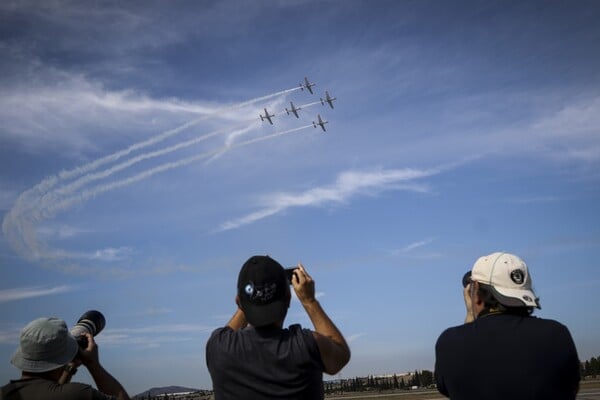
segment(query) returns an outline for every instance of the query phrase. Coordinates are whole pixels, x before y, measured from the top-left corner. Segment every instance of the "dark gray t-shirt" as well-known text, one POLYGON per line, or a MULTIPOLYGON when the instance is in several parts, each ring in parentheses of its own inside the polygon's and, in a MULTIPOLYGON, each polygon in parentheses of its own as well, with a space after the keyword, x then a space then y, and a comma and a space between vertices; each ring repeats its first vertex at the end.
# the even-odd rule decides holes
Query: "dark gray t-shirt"
POLYGON ((250 327, 235 331, 228 327, 218 328, 212 334, 206 345, 206 361, 212 380, 216 400, 236 399, 270 399, 279 398, 303 400, 308 399, 323 399, 323 365, 318 347, 311 331, 297 324, 285 329, 263 329, 250 327))
POLYGON ((106 395, 86 384, 78 383, 74 383, 58 384, 57 382, 41 378, 30 378, 32 379, 11 380, 10 383, 1 388, 0 400, 115 400, 116 398, 112 396, 106 395))

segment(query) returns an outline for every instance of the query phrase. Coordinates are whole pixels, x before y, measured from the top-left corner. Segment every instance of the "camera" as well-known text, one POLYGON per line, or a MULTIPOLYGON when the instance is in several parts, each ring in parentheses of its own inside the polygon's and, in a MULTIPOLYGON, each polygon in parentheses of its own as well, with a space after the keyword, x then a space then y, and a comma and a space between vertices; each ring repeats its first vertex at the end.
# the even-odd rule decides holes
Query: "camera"
POLYGON ((467 285, 471 283, 471 271, 467 271, 463 276, 462 281, 463 288, 466 288, 467 285))
POLYGON ((102 331, 105 326, 105 318, 101 312, 94 310, 89 310, 84 313, 70 331, 71 335, 75 337, 80 347, 86 348, 88 344, 87 337, 83 334, 88 333, 95 336, 102 331))
POLYGON ((292 284, 292 279, 294 272, 297 267, 291 267, 285 269, 285 273, 287 280, 289 284, 292 284))

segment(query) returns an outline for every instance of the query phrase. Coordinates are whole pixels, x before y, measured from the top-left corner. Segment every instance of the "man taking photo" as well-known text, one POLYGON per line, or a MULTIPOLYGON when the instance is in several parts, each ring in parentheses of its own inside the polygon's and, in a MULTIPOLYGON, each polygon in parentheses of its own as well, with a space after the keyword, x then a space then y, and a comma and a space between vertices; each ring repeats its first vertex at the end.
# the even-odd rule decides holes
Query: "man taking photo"
POLYGON ((22 371, 20 379, 12 380, 6 385, 1 388, 0 400, 130 400, 129 396, 121 384, 103 368, 99 361, 98 349, 93 337, 90 333, 84 333, 87 339, 87 346, 83 348, 79 346, 77 340, 72 336, 63 320, 56 318, 38 318, 27 325, 22 331, 20 337, 20 344, 11 360, 12 364, 22 371), (72 375, 76 372, 76 368, 82 364, 87 368, 98 388, 97 390, 86 384, 70 382, 72 375))
POLYGON ((340 371, 350 360, 350 350, 343 336, 325 312, 315 297, 315 282, 300 263, 288 280, 284 268, 276 261, 268 256, 253 256, 244 263, 238 277, 236 302, 238 309, 226 326, 215 330, 206 344, 206 361, 212 380, 216 400, 235 399, 271 399, 275 398, 298 399, 324 399, 322 372, 333 375, 340 371), (315 330, 303 329, 298 323, 283 329, 283 325, 291 299, 290 284, 313 324, 315 330))

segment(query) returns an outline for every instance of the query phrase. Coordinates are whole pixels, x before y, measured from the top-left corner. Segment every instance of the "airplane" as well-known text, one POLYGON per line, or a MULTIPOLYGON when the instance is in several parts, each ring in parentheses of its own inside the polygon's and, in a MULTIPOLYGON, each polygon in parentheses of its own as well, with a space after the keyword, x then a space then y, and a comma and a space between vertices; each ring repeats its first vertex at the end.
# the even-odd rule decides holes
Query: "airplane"
POLYGON ((266 108, 264 108, 265 114, 266 115, 259 114, 261 121, 263 121, 266 119, 272 126, 273 124, 271 117, 275 116, 273 115, 275 114, 270 114, 268 113, 266 108))
POLYGON ((291 109, 285 108, 287 115, 290 115, 290 111, 291 112, 297 117, 295 118, 299 118, 298 112, 297 111, 301 109, 301 107, 297 107, 297 108, 292 104, 294 103, 290 101, 291 109))
POLYGON ((326 130, 324 125, 329 122, 327 121, 323 121, 319 113, 318 116, 318 122, 313 121, 313 124, 314 128, 317 128, 317 126, 320 126, 325 133, 326 130))
POLYGON ((336 97, 331 97, 328 92, 327 90, 326 93, 326 98, 324 99, 322 98, 320 99, 322 104, 324 106, 326 101, 332 109, 334 108, 333 105, 333 101, 337 99, 336 97))
POLYGON ((302 91, 303 90, 306 88, 312 95, 313 93, 311 87, 316 85, 315 83, 311 83, 309 82, 307 77, 305 77, 304 83, 300 83, 300 87, 302 91))

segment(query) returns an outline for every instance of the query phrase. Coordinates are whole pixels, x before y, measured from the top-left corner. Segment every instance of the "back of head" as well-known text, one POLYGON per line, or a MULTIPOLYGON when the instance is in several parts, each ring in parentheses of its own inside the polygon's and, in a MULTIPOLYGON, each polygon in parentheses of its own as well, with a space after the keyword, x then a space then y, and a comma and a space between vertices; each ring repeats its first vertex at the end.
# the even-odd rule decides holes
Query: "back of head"
POLYGON ((507 308, 540 308, 539 301, 532 288, 532 281, 526 264, 522 259, 515 255, 503 252, 497 252, 479 258, 475 263, 471 271, 471 280, 478 282, 484 291, 488 291, 498 303, 507 308))
POLYGON ((61 367, 72 361, 77 354, 78 350, 78 345, 76 340, 70 333, 64 321, 57 318, 38 318, 27 325, 21 332, 20 339, 20 343, 11 360, 11 363, 24 372, 39 373, 50 371, 61 367))
POLYGON ((239 273, 237 286, 240 306, 250 324, 256 327, 262 327, 276 324, 282 322, 285 318, 290 301, 290 291, 284 268, 275 260, 268 256, 257 256, 249 258, 243 265, 239 273))

